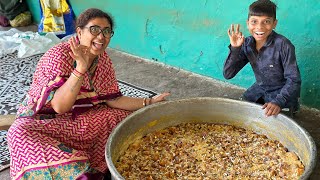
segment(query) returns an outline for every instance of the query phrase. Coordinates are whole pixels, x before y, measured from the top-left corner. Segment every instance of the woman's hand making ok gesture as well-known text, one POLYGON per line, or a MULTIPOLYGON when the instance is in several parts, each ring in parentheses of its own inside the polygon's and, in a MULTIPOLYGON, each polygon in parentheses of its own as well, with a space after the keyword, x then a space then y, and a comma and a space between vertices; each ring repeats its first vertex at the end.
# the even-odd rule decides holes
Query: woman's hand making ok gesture
POLYGON ((77 71, 82 72, 80 73, 85 73, 88 69, 92 63, 92 61, 90 58, 90 48, 83 45, 81 45, 77 42, 76 37, 71 37, 69 41, 71 50, 71 52, 69 52, 70 56, 77 62, 77 68, 76 66, 77 71))

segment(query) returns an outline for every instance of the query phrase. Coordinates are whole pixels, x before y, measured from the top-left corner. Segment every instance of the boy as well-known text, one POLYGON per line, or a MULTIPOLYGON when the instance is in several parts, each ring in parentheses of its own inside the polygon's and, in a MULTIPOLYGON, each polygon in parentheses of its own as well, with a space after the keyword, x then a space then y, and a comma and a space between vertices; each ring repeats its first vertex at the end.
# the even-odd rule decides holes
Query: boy
POLYGON ((231 79, 249 62, 255 74, 256 81, 243 95, 243 99, 247 101, 263 104, 263 109, 265 109, 265 115, 270 116, 279 114, 282 108, 289 108, 291 115, 299 109, 299 104, 298 100, 300 95, 301 81, 299 69, 297 65, 294 46, 288 39, 274 31, 277 24, 276 13, 276 5, 269 0, 258 0, 250 5, 247 23, 247 27, 251 35, 251 36, 245 38, 240 31, 240 26, 236 24, 236 27, 232 24, 228 31, 228 35, 230 39, 230 43, 229 47, 230 51, 224 65, 223 75, 227 79, 231 79))

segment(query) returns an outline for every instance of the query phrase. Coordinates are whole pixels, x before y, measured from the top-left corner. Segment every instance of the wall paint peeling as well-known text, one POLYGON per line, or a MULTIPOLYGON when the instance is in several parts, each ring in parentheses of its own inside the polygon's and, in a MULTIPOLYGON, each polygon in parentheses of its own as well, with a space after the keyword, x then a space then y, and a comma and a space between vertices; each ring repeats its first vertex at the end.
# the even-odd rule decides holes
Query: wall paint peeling
MULTIPOLYGON (((228 1, 220 0, 160 0, 156 1, 140 0, 91 0, 90 2, 81 0, 69 0, 76 15, 85 9, 91 7, 96 7, 109 12, 114 16, 116 24, 115 34, 110 45, 112 47, 125 52, 148 59, 162 62, 166 64, 224 81, 226 81, 222 75, 222 66, 228 52, 229 39, 226 32, 231 23, 237 23, 241 24, 242 31, 247 37, 248 33, 246 27, 246 23, 248 7, 254 0, 232 0, 228 1)), ((277 15, 279 21, 276 31, 290 39, 296 48, 296 54, 302 77, 302 85, 301 100, 302 104, 320 109, 320 55, 317 50, 320 49, 320 35, 319 31, 320 27, 320 5, 319 0, 304 0, 286 1, 274 0, 278 6, 277 15)), ((247 88, 254 82, 254 77, 250 67, 246 66, 236 77, 228 82, 247 88)), ((27 0, 36 23, 40 21, 39 6, 37 1, 27 0)))

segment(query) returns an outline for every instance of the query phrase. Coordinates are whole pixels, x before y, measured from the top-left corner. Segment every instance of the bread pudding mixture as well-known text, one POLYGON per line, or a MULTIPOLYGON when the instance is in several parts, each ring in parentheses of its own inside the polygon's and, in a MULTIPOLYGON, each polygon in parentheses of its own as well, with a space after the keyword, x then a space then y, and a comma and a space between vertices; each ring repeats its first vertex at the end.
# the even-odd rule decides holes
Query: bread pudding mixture
POLYGON ((132 143, 115 165, 119 173, 126 179, 220 179, 299 179, 299 177, 304 171, 304 166, 297 156, 294 152, 290 152, 279 142, 275 140, 270 140, 266 136, 257 134, 251 131, 229 125, 225 125, 202 123, 189 123, 167 128, 149 134, 132 143))

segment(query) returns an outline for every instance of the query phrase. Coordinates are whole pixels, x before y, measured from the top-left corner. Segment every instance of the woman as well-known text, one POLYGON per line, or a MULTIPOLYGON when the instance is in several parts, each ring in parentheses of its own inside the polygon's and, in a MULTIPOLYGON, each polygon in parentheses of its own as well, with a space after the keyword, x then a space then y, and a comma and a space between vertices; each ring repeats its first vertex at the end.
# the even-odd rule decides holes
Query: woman
POLYGON ((107 170, 104 154, 104 148, 108 137, 114 127, 130 113, 147 105, 163 101, 170 93, 164 93, 154 98, 134 98, 122 96, 117 83, 111 61, 105 50, 113 34, 113 21, 108 14, 98 9, 88 9, 78 16, 76 27, 77 37, 72 37, 68 42, 59 44, 52 48, 43 56, 39 62, 33 78, 33 82, 26 98, 19 108, 16 120, 9 130, 8 135, 8 141, 11 158, 11 179, 102 179, 107 170))

